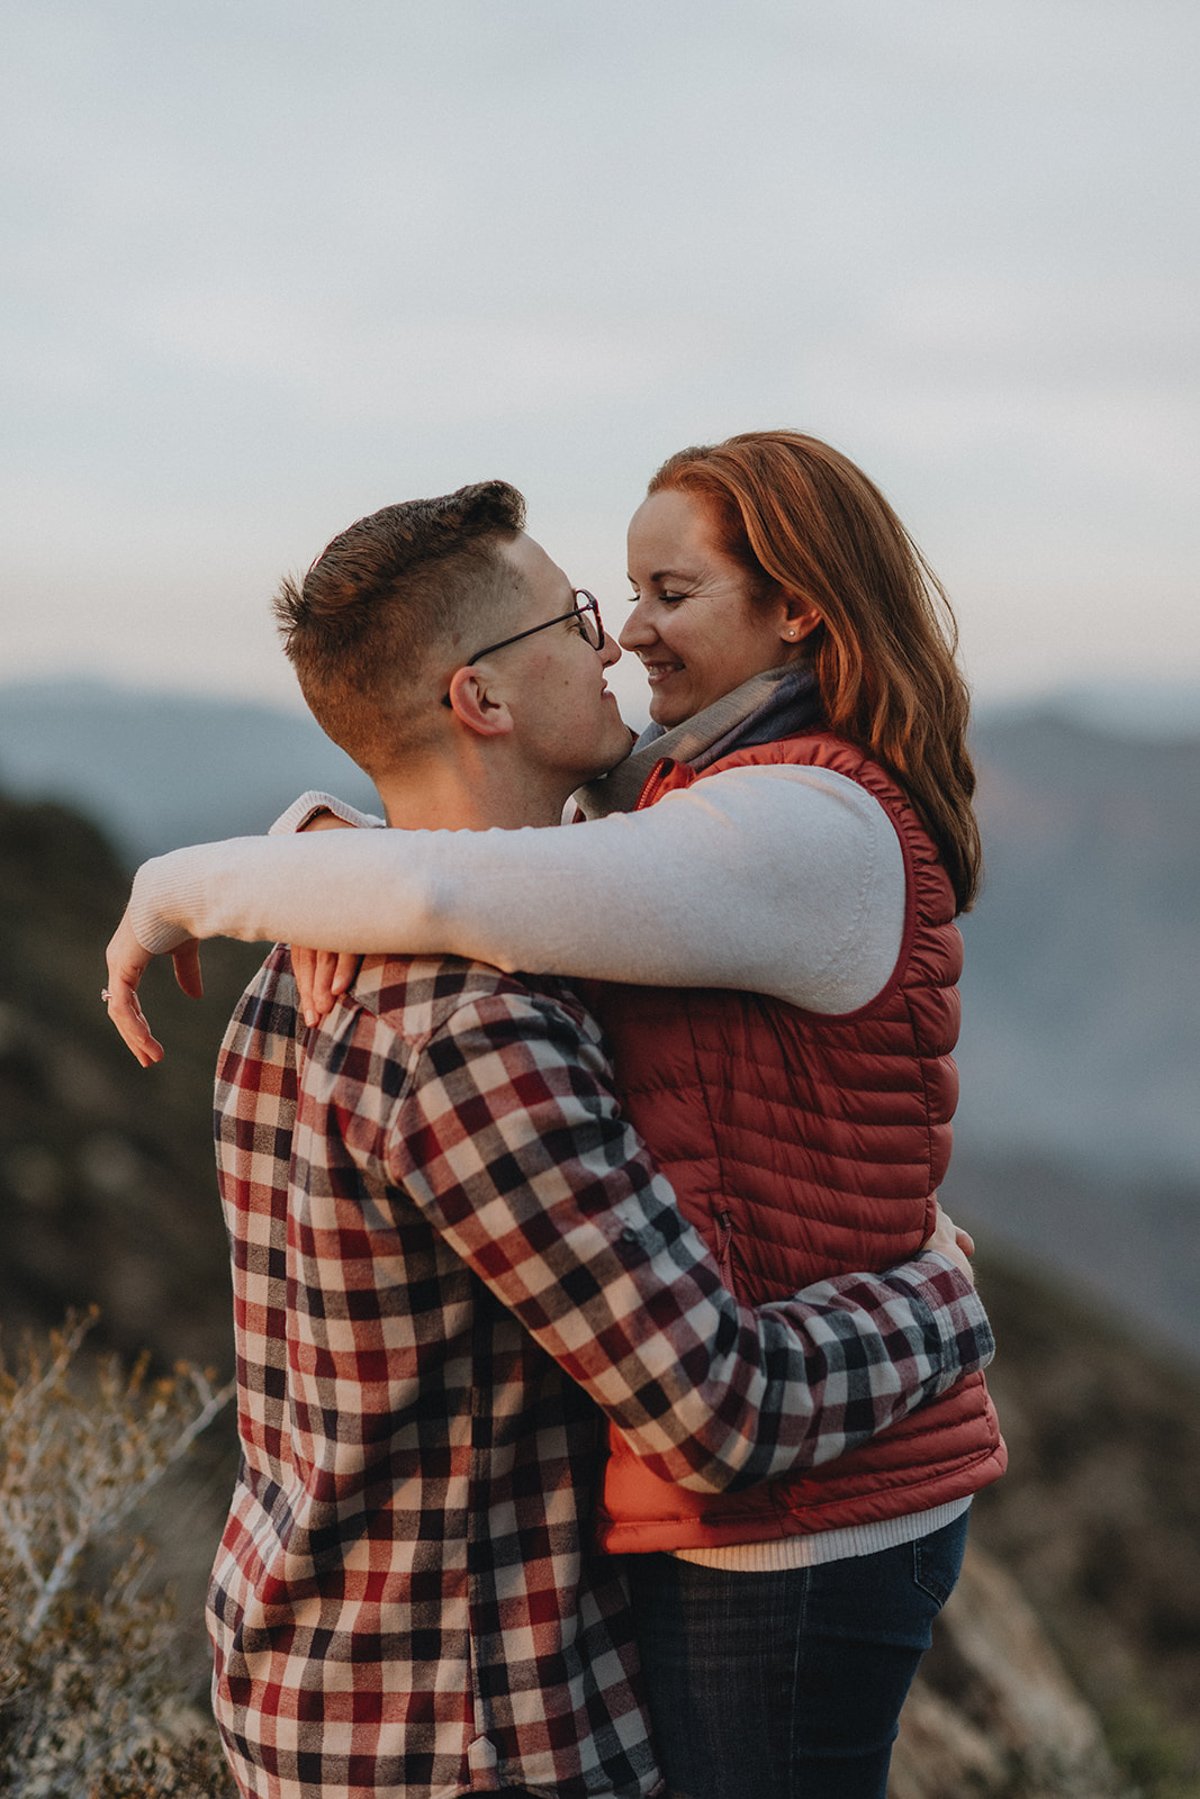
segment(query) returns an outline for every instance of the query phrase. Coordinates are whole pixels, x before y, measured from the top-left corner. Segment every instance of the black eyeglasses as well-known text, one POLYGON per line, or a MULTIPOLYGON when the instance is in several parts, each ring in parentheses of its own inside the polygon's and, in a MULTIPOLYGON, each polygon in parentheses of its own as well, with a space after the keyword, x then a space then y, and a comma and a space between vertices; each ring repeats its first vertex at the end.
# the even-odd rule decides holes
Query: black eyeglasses
POLYGON ((605 633, 596 598, 588 590, 577 589, 572 592, 576 604, 571 610, 503 640, 491 644, 471 657, 463 666, 471 667, 484 657, 555 625, 573 618, 579 619, 583 636, 595 651, 604 649, 605 633))

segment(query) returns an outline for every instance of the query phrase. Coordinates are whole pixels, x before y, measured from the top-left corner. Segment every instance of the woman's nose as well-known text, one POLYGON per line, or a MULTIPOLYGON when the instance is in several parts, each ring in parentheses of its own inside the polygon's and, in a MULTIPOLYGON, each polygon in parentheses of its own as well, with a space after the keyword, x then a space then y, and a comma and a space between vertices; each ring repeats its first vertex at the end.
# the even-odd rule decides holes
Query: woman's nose
POLYGON ((633 605, 619 634, 619 641, 622 648, 628 651, 634 651, 652 642, 655 635, 653 627, 648 617, 644 600, 639 599, 633 605))

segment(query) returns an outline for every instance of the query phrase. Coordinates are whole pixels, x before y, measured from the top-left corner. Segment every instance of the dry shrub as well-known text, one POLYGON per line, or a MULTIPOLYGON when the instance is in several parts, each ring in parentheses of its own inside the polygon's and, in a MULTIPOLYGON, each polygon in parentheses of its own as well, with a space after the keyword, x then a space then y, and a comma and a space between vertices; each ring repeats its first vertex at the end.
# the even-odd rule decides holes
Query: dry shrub
POLYGON ((0 1363, 0 1413, 5 1451, 0 1480, 0 1790, 14 1799, 213 1799, 233 1792, 212 1726, 188 1709, 173 1679, 176 1633, 170 1599, 150 1583, 146 1550, 122 1540, 121 1526, 230 1399, 233 1384, 218 1388, 209 1373, 181 1365, 169 1379, 150 1379, 145 1360, 126 1370, 115 1356, 81 1357, 79 1351, 95 1316, 73 1317, 45 1342, 28 1337, 15 1357, 0 1363))

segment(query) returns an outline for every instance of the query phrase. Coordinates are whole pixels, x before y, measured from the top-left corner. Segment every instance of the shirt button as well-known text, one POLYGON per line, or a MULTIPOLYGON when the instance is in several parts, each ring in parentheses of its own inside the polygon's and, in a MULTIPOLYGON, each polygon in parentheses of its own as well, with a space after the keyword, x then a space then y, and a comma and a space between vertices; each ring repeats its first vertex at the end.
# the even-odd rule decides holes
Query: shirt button
POLYGON ((495 1747, 485 1735, 473 1740, 468 1749, 468 1763, 472 1773, 481 1773, 493 1771, 497 1764, 497 1753, 495 1747))

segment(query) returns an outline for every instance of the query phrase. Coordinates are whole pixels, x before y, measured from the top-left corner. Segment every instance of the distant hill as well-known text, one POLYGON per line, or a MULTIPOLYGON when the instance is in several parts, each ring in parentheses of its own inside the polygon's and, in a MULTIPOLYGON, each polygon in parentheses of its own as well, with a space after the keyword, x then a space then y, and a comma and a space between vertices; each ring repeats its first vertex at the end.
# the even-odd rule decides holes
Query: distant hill
POLYGON ((1112 735, 1157 742, 1183 738, 1200 738, 1200 684, 1184 680, 1121 679, 1117 681, 1076 682, 1052 689, 1031 700, 977 703, 974 714, 981 724, 1012 722, 1022 716, 1055 717, 1112 735))
POLYGON ((962 1118, 962 1141, 994 1151, 1033 1147, 1107 1173, 1200 1173, 1200 785, 1200 737, 1155 743, 1108 735, 1058 716, 1025 713, 983 725, 976 736, 987 881, 978 909, 963 922, 967 946, 961 1062, 972 1080, 962 1118))
POLYGON ((946 1199, 983 1233, 1058 1269, 1140 1323, 1145 1336, 1179 1344, 1200 1360, 1200 736, 1165 736, 1158 742, 1100 730, 1064 714, 1025 710, 983 720, 975 735, 986 860, 985 890, 976 910, 963 921, 966 948, 960 1064, 964 1090, 946 1199))
POLYGON ((328 788, 374 810, 379 804, 366 778, 305 713, 247 703, 79 681, 0 685, 0 789, 25 798, 50 799, 81 808, 101 822, 131 865, 179 844, 259 832, 306 786, 328 788))

